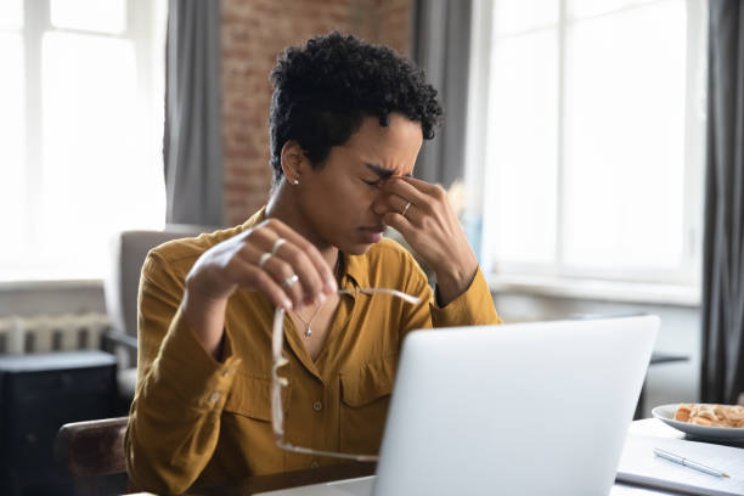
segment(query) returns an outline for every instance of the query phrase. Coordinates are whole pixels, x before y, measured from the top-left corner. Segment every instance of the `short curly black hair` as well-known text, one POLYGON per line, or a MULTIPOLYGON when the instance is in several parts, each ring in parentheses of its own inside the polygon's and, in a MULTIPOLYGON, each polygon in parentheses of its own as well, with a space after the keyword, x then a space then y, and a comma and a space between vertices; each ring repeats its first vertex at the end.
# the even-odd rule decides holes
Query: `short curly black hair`
POLYGON ((281 167, 281 151, 287 140, 296 140, 314 167, 322 167, 331 147, 343 144, 358 130, 364 117, 377 117, 382 126, 387 126, 389 114, 398 112, 413 121, 421 123, 424 139, 432 139, 442 117, 442 108, 437 100, 437 91, 424 81, 423 72, 411 62, 386 47, 367 43, 353 36, 334 32, 308 40, 304 46, 287 48, 280 56, 271 74, 274 89, 270 112, 271 164, 276 185, 284 174, 281 167))

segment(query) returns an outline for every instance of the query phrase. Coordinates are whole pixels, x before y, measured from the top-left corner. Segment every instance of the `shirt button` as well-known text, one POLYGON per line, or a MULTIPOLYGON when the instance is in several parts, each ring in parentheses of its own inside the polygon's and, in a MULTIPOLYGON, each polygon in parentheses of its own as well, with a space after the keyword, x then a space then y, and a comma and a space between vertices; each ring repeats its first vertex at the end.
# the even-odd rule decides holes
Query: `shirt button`
POLYGON ((214 392, 210 395, 209 400, 209 401, 211 404, 215 404, 220 399, 220 395, 218 392, 214 392))
POLYGON ((313 469, 317 469, 319 467, 319 463, 317 461, 313 461, 312 463, 311 461, 310 467, 313 469))
POLYGON ((313 407, 314 411, 319 412, 322 410, 323 406, 321 401, 317 401, 313 403, 313 407))

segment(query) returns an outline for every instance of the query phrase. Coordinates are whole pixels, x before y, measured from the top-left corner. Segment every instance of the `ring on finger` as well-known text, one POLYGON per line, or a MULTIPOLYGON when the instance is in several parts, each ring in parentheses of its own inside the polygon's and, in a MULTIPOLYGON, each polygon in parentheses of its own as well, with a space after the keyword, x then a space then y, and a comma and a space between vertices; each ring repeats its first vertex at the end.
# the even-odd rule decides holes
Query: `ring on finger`
POLYGON ((292 274, 292 275, 284 280, 283 285, 285 288, 289 288, 293 285, 297 283, 299 280, 299 276, 296 274, 292 274))
POLYGON ((287 242, 286 239, 279 237, 281 238, 277 238, 273 244, 273 245, 270 252, 271 255, 275 255, 280 247, 287 242))
POLYGON ((260 257, 258 263, 258 267, 263 269, 264 266, 273 255, 269 252, 264 252, 260 257))
POLYGON ((406 217, 406 214, 411 207, 412 206, 412 202, 410 201, 408 201, 403 208, 401 212, 402 217, 406 217))

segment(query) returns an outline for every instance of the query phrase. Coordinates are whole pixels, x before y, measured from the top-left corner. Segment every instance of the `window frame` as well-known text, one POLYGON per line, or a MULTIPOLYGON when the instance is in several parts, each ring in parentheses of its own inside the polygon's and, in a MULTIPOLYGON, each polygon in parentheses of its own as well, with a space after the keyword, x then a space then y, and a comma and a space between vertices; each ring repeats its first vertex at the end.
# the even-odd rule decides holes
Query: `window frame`
MULTIPOLYGON (((689 294, 682 299, 688 303, 696 301, 701 282, 704 179, 705 124, 697 115, 704 116, 705 23, 707 11, 703 0, 686 0, 687 20, 685 128, 683 230, 685 236, 682 263, 675 269, 618 270, 611 267, 595 268, 580 268, 568 266, 563 258, 565 197, 563 193, 564 151, 563 121, 565 113, 566 45, 568 24, 577 21, 567 17, 567 0, 556 0, 559 5, 558 24, 551 24, 558 32, 559 45, 558 64, 558 121, 556 233, 556 244, 552 262, 547 264, 506 262, 496 260, 492 248, 496 228, 488 222, 489 213, 485 211, 484 198, 488 193, 487 181, 489 132, 487 114, 478 109, 492 108, 492 98, 490 94, 491 48, 496 38, 493 23, 494 0, 475 0, 473 6, 470 75, 466 151, 465 183, 472 199, 465 212, 464 223, 485 272, 496 288, 549 286, 551 294, 563 285, 568 293, 583 281, 598 281, 626 288, 632 283, 674 288, 674 301, 680 300, 677 289, 684 286, 689 294)), ((639 6, 631 5, 615 9, 615 13, 671 0, 652 0, 639 6)))

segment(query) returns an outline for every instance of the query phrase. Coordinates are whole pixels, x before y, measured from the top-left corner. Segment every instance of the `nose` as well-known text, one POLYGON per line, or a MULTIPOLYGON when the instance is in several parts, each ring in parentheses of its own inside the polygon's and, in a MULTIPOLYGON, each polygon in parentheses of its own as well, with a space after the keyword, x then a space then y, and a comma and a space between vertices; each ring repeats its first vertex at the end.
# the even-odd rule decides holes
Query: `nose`
POLYGON ((383 191, 380 189, 374 193, 374 197, 371 204, 371 208, 373 212, 377 215, 381 217, 387 212, 388 208, 385 200, 386 196, 383 191))

